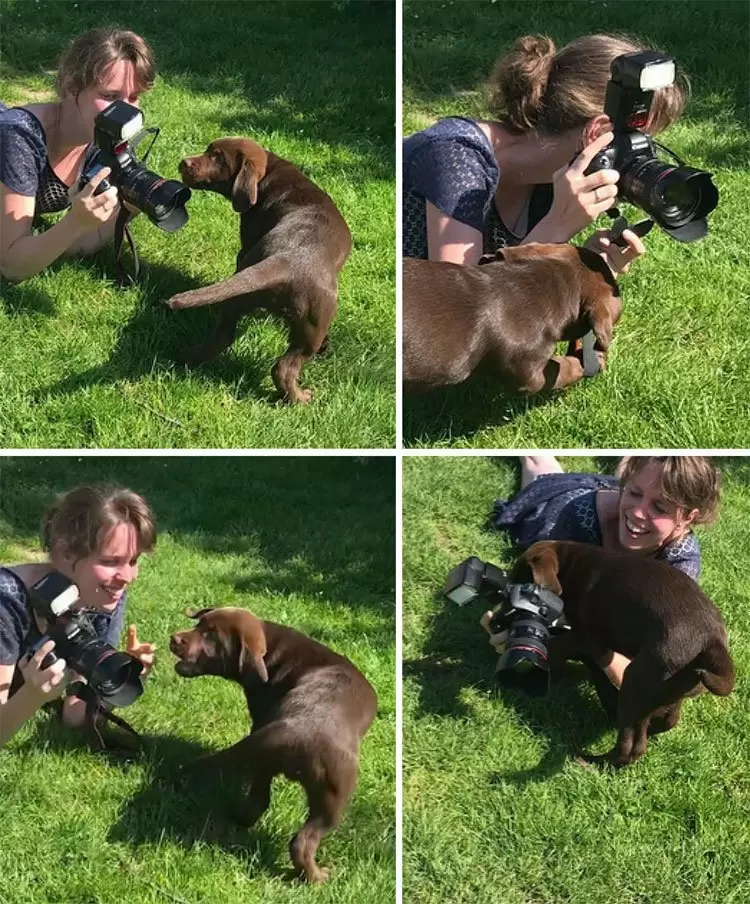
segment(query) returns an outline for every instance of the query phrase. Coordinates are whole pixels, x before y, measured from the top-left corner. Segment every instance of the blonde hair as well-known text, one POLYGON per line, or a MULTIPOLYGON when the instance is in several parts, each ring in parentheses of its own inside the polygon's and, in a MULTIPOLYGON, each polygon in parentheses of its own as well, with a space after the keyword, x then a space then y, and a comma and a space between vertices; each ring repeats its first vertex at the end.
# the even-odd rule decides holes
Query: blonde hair
POLYGON ((114 27, 101 27, 89 31, 73 39, 69 47, 61 56, 59 61, 56 82, 57 96, 61 99, 71 93, 77 98, 82 91, 101 83, 112 64, 121 60, 127 61, 133 64, 137 86, 140 92, 148 90, 153 86, 156 75, 156 66, 152 50, 147 42, 134 32, 114 27))
MULTIPOLYGON (((596 34, 581 37, 557 50, 553 41, 546 36, 534 35, 518 38, 511 51, 496 63, 490 82, 491 95, 490 108, 492 115, 510 131, 517 134, 533 131, 554 135, 578 128, 603 111, 611 63, 618 56, 651 48, 628 37, 596 34)), ((655 90, 647 130, 654 133, 662 131, 678 119, 689 92, 689 82, 681 72, 672 86, 655 90)))
POLYGON ((716 518, 720 502, 721 474, 708 457, 699 456, 651 456, 628 456, 623 459, 616 472, 622 486, 651 464, 658 464, 662 467, 661 484, 664 497, 686 513, 696 509, 699 513, 694 520, 698 524, 711 522, 716 518))
POLYGON ((154 515, 145 499, 136 493, 127 489, 104 483, 96 483, 78 487, 59 497, 44 515, 41 527, 41 544, 44 551, 50 551, 58 544, 63 544, 66 555, 78 560, 86 557, 98 549, 106 533, 121 523, 127 523, 133 526, 137 535, 139 552, 150 552, 156 544, 156 527, 154 515))

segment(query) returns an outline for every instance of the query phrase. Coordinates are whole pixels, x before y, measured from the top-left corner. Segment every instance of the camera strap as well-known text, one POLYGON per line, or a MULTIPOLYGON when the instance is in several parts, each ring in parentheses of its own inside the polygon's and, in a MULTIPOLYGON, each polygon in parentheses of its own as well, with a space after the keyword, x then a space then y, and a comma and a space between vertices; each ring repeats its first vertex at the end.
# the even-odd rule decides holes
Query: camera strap
POLYGON ((140 272, 140 264, 134 240, 127 224, 131 212, 122 204, 115 225, 114 243, 116 259, 117 275, 117 282, 120 288, 126 288, 137 283, 140 272), (122 261, 123 239, 127 239, 133 258, 133 269, 132 274, 127 272, 122 261))
POLYGON ((86 703, 85 726, 90 735, 95 738, 102 749, 107 749, 112 746, 102 735, 100 729, 103 722, 111 722, 133 735, 140 742, 140 735, 126 720, 112 712, 111 708, 102 700, 88 684, 82 681, 75 681, 68 687, 68 693, 80 698, 86 703))

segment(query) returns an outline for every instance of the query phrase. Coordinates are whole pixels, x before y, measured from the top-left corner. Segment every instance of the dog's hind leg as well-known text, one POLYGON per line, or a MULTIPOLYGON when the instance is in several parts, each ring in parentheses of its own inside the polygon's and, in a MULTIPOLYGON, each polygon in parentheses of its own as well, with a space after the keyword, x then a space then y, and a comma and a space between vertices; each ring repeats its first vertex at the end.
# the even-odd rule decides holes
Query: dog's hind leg
POLYGON ((190 367, 196 367, 216 357, 232 345, 236 337, 241 313, 233 309, 222 311, 220 319, 212 335, 204 342, 179 354, 177 358, 180 362, 190 367))
POLYGON ((327 338, 329 328, 335 314, 337 305, 337 292, 326 292, 325 298, 319 295, 306 304, 304 298, 294 300, 306 313, 298 319, 290 320, 289 345, 285 353, 276 362, 272 371, 273 382, 283 398, 292 404, 310 402, 312 398, 312 391, 300 389, 298 381, 302 366, 320 350, 327 338))
POLYGON ((310 883, 321 883, 327 881, 329 870, 318 865, 315 859, 318 848, 324 835, 339 824, 349 799, 356 785, 358 772, 357 758, 347 752, 339 751, 334 754, 336 764, 331 768, 325 769, 326 775, 322 782, 320 776, 303 776, 301 780, 308 797, 309 812, 306 822, 290 842, 290 856, 295 867, 310 883))

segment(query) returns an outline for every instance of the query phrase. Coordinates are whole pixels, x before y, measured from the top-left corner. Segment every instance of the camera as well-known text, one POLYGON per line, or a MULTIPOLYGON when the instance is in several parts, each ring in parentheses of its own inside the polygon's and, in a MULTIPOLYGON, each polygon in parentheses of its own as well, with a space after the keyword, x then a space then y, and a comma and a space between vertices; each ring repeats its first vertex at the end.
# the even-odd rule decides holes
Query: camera
MULTIPOLYGON (((145 130, 143 115, 139 108, 122 101, 115 101, 97 115, 94 125, 94 143, 98 150, 82 175, 78 187, 80 191, 103 167, 111 167, 110 181, 118 188, 122 198, 146 214, 155 225, 166 232, 174 232, 183 227, 189 218, 185 206, 191 195, 191 189, 176 180, 167 180, 146 168, 136 155, 134 148, 148 132, 158 133, 158 129, 145 130)), ((111 186, 106 178, 97 187, 95 194, 100 194, 111 186)))
POLYGON ((646 212, 663 229, 677 241, 692 242, 705 236, 708 231, 705 217, 718 205, 718 191, 711 179, 710 173, 687 166, 670 150, 657 142, 643 129, 648 121, 654 91, 672 85, 675 80, 675 60, 657 51, 643 51, 619 56, 611 63, 611 76, 607 86, 604 111, 611 121, 614 138, 611 144, 593 158, 586 171, 586 175, 604 169, 614 169, 619 172, 618 193, 625 200, 646 212), (657 159, 656 147, 668 152, 676 162, 676 166, 657 159))
POLYGON ((519 688, 536 697, 549 692, 548 644, 550 636, 550 626, 563 614, 563 603, 560 597, 543 585, 531 583, 511 583, 505 571, 476 557, 469 557, 451 571, 446 581, 444 592, 447 598, 458 605, 463 605, 481 596, 488 596, 499 601, 494 610, 489 625, 492 634, 508 631, 507 645, 497 664, 495 679, 502 687, 519 688))
MULTIPOLYGON (((126 653, 118 651, 98 636, 88 616, 72 609, 79 597, 78 588, 61 573, 53 570, 29 588, 29 596, 33 611, 46 621, 46 633, 34 646, 30 652, 32 656, 49 638, 55 642, 55 651, 66 660, 67 666, 84 677, 93 691, 106 705, 123 707, 131 704, 141 695, 143 688, 139 677, 143 667, 137 659, 126 653)), ((51 651, 42 661, 41 668, 48 668, 59 658, 51 651)))

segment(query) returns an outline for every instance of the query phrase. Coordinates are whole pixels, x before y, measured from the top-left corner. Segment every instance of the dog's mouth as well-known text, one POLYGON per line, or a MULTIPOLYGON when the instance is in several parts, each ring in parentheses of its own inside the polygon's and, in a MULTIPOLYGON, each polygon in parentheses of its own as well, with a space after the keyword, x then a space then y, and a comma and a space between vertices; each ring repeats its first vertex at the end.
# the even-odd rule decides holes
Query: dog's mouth
POLYGON ((198 676, 202 674, 196 663, 188 662, 184 660, 179 660, 175 665, 175 670, 180 676, 188 678, 198 676))

